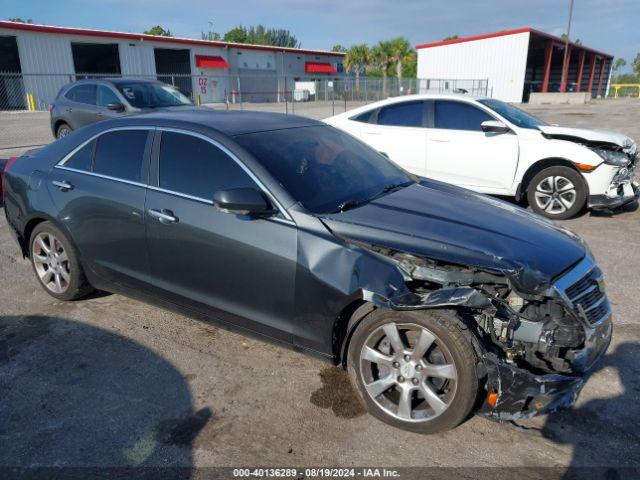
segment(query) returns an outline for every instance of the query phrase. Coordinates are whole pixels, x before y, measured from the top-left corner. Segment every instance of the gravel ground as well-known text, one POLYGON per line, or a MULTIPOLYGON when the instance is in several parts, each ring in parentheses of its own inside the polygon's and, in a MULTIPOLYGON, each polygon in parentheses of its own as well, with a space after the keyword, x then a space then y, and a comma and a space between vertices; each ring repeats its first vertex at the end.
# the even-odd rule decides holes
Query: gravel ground
MULTIPOLYGON (((190 469, 214 466, 318 466, 463 467, 470 478, 493 467, 525 467, 517 473, 525 478, 559 478, 566 467, 640 467, 640 297, 637 293, 637 273, 640 268, 640 211, 635 205, 614 215, 590 214, 562 223, 586 239, 604 271, 615 317, 614 343, 586 385, 576 406, 568 411, 523 422, 527 430, 474 417, 453 431, 426 437, 398 430, 376 420, 361 409, 343 371, 314 358, 117 295, 101 294, 74 303, 59 302, 45 294, 37 284, 29 263, 21 258, 2 217, 0 227, 0 466, 183 466, 190 469), (541 472, 533 467, 553 468, 541 472)), ((640 140, 640 103, 609 101, 586 106, 528 108, 549 121, 622 130, 640 140)), ((0 117, 3 126, 19 122, 10 135, 14 146, 46 142, 48 132, 35 121, 40 113, 0 117)))

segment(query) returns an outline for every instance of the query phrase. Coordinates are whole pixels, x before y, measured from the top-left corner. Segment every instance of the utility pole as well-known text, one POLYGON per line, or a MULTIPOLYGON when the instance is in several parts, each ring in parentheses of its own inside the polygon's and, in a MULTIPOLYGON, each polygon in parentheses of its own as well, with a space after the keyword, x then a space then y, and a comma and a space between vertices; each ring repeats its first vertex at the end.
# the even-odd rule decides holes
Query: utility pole
POLYGON ((570 0, 570 5, 568 23, 567 31, 565 41, 564 53, 562 73, 561 80, 561 85, 566 85, 568 74, 569 69, 569 65, 567 64, 569 51, 569 40, 571 28, 574 0, 570 0))

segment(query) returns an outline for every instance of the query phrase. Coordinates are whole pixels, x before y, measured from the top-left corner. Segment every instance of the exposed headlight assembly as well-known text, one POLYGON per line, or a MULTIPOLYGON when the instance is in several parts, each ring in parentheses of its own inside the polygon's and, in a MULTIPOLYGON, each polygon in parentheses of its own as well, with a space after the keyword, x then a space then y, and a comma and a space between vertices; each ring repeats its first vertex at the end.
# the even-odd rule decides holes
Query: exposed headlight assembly
POLYGON ((623 167, 627 166, 630 162, 630 158, 625 152, 621 151, 617 151, 599 148, 594 148, 593 151, 599 155, 603 159, 605 164, 616 166, 623 167))

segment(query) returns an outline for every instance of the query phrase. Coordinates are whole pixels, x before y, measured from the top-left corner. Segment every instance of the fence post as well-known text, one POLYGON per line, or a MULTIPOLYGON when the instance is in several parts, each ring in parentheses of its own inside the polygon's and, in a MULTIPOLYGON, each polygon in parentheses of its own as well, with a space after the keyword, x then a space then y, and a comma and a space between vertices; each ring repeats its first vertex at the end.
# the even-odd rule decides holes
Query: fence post
POLYGON ((292 83, 291 89, 292 105, 292 114, 295 114, 295 78, 292 83))
POLYGON ((347 109, 347 96, 346 85, 346 81, 347 80, 343 81, 344 87, 343 85, 344 95, 344 110, 346 113, 347 109))
MULTIPOLYGON (((331 94, 332 100, 332 116, 335 115, 335 93, 333 88, 332 90, 332 96, 331 94)), ((328 80, 327 82, 327 91, 328 89, 328 80)))
POLYGON ((284 91, 285 109, 285 114, 288 114, 288 107, 287 88, 287 78, 285 74, 284 79, 284 91))

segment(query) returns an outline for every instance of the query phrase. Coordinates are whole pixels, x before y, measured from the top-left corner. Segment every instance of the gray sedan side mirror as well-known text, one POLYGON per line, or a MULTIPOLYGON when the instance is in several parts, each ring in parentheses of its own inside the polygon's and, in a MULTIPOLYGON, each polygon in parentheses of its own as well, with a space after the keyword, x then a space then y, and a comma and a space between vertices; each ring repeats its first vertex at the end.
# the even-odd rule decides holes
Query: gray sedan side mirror
POLYGON ((234 189, 220 190, 214 193, 213 203, 220 212, 240 215, 257 216, 268 216, 272 215, 276 212, 267 201, 259 190, 252 188, 236 188, 234 189))
POLYGON ((113 103, 109 103, 107 106, 108 109, 114 111, 120 112, 125 110, 125 109, 124 105, 120 103, 115 102, 113 103))
POLYGON ((496 120, 488 120, 481 123, 481 128, 483 132, 490 133, 506 133, 510 132, 510 128, 504 123, 500 121, 496 120))

